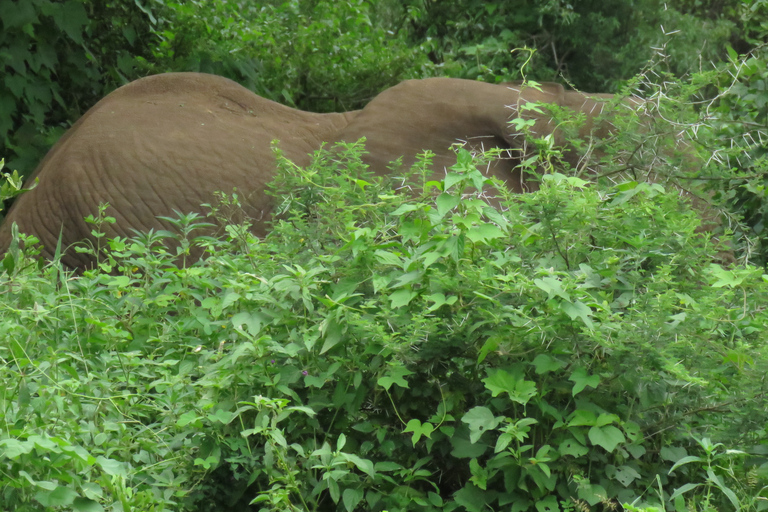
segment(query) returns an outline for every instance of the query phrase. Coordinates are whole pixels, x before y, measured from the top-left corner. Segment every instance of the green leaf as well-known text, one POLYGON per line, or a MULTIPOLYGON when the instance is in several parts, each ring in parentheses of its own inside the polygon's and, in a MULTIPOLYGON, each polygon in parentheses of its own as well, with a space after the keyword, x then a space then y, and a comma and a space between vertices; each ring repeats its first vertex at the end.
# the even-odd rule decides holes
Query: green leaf
POLYGON ((486 388, 490 390, 495 398, 501 393, 507 392, 512 401, 525 405, 529 400, 537 394, 537 390, 535 382, 524 380, 504 370, 493 370, 489 377, 483 380, 486 388))
POLYGON ((6 457, 14 459, 23 454, 30 453, 34 448, 34 443, 21 442, 15 439, 4 439, 0 441, 0 453, 6 457))
POLYGON ((608 495, 604 487, 600 485, 587 483, 580 483, 577 492, 578 497, 593 506, 605 500, 608 495))
POLYGON ((464 487, 455 493, 453 497, 455 501, 469 512, 483 512, 487 510, 486 505, 492 502, 495 497, 493 493, 481 490, 471 483, 467 483, 464 487))
POLYGON ((589 452, 588 448, 582 445, 574 439, 568 439, 562 442, 561 442, 558 448, 558 452, 562 455, 567 455, 572 456, 577 458, 585 455, 589 452))
POLYGON ((575 383, 572 390, 572 395, 575 396, 582 391, 588 386, 595 389, 600 382, 600 377, 597 375, 588 376, 586 369, 582 367, 578 367, 571 375, 568 380, 575 383))
POLYGON ((715 288, 725 287, 733 288, 742 284, 746 275, 743 270, 739 272, 739 269, 727 270, 716 264, 711 264, 707 269, 709 274, 715 278, 715 281, 709 285, 715 288))
POLYGON ((414 373, 401 366, 395 366, 391 368, 386 376, 381 377, 377 380, 377 384, 383 387, 384 389, 389 390, 393 384, 403 388, 409 388, 408 384, 404 377, 414 373))
POLYGON ((505 233, 499 228, 492 224, 486 223, 479 226, 471 227, 467 232, 466 236, 474 243, 482 242, 486 243, 491 240, 504 237, 505 233))
POLYGON ((107 475, 114 476, 128 477, 128 472, 125 466, 122 462, 106 458, 102 456, 97 456, 96 461, 97 463, 107 475))
POLYGON ((374 466, 373 462, 367 459, 364 459, 356 455, 348 453, 340 453, 339 456, 349 462, 352 462, 358 469, 372 478, 375 478, 375 473, 374 466))
POLYGON ((55 486, 54 490, 41 490, 35 494, 34 499, 46 507, 66 507, 72 504, 78 496, 77 492, 67 487, 59 486, 55 486))
POLYGON ((418 294, 418 293, 406 288, 391 293, 389 297, 390 301, 390 305, 392 309, 396 309, 408 305, 418 294))
MULTIPOLYGON (((398 267, 402 267, 402 258, 399 256, 393 253, 379 249, 379 250, 374 251, 374 255, 379 263, 386 265, 390 265, 398 267)), ((389 281, 391 278, 385 278, 389 281)))
POLYGON ((614 451, 617 445, 626 441, 626 440, 621 430, 613 426, 609 426, 597 427, 595 426, 590 428, 588 435, 591 442, 595 445, 600 446, 610 453, 614 451))
POLYGON ((593 329, 594 325, 590 317, 592 315, 592 311, 590 307, 579 301, 573 302, 565 301, 560 304, 560 308, 573 320, 580 318, 589 329, 593 329))
POLYGON ((104 510, 103 506, 99 502, 86 498, 78 497, 73 501, 72 505, 72 509, 77 512, 103 512, 104 510))
POLYGON ((241 329, 242 325, 246 325, 247 332, 253 336, 257 336, 261 329, 261 322, 258 316, 249 312, 241 312, 234 315, 231 319, 232 325, 237 329, 241 329))
POLYGON ((345 508, 348 512, 353 512, 364 496, 363 490, 360 488, 352 489, 354 488, 348 488, 343 491, 342 497, 342 501, 345 508))
POLYGON ((391 215, 396 216, 400 216, 406 213, 411 212, 417 210, 421 206, 406 203, 402 205, 393 212, 392 211, 391 215))
POLYGON ((705 484, 699 484, 687 483, 678 488, 674 491, 670 497, 670 501, 671 500, 683 494, 705 484))
POLYGON ((641 475, 633 468, 629 466, 624 465, 616 469, 615 474, 611 477, 621 483, 624 487, 628 487, 636 480, 640 479, 641 475))
POLYGON ((554 277, 545 277, 543 278, 534 280, 534 284, 539 288, 548 294, 548 298, 551 299, 557 296, 562 298, 567 301, 570 301, 570 296, 563 290, 561 281, 554 277))
POLYGON ((470 442, 475 444, 487 430, 493 430, 503 421, 503 417, 495 417, 487 407, 477 406, 471 409, 462 417, 461 421, 469 425, 470 433, 470 442))
POLYGON ((531 362, 535 368, 535 373, 540 375, 554 371, 557 371, 565 365, 563 363, 546 354, 540 354, 531 362))
POLYGON ((444 217, 446 213, 447 213, 454 208, 460 203, 461 198, 444 192, 437 197, 436 200, 437 211, 440 218, 444 217))
POLYGON ((422 424, 420 420, 416 419, 411 419, 406 426, 404 433, 413 432, 412 439, 412 443, 414 447, 422 435, 428 438, 431 438, 431 434, 434 430, 434 426, 430 423, 426 422, 422 424))
POLYGON ((438 309, 444 305, 451 305, 455 303, 458 299, 458 297, 454 295, 447 298, 443 293, 437 293, 429 295, 425 298, 433 303, 435 303, 426 310, 432 312, 433 311, 438 309))
POLYGON ((669 471, 668 474, 670 474, 676 469, 681 466, 694 462, 700 462, 698 463, 705 462, 703 458, 696 456, 684 456, 675 462, 675 463, 669 471))
POLYGON ((535 503, 535 506, 538 512, 559 512, 560 508, 556 497, 548 494, 545 498, 540 500, 535 503))

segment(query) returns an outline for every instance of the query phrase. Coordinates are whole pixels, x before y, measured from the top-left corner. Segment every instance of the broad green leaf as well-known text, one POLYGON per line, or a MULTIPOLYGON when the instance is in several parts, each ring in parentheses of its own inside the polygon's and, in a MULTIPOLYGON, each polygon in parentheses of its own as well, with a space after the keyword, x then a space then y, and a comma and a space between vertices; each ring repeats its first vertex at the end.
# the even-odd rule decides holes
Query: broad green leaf
POLYGON ((494 370, 487 379, 483 379, 486 388, 489 389, 494 397, 504 392, 508 393, 511 400, 524 405, 533 397, 537 395, 537 390, 535 382, 521 379, 504 370, 494 370))
POLYGON ((339 456, 343 458, 349 462, 352 462, 359 470, 368 475, 372 478, 375 478, 375 473, 374 466, 373 462, 367 459, 364 459, 356 455, 349 453, 340 453, 339 456))
POLYGON ((391 215, 396 216, 400 216, 406 213, 414 211, 419 209, 419 205, 410 204, 406 203, 397 208, 391 215))
POLYGON ((557 296, 567 301, 571 300, 569 295, 563 290, 561 281, 554 277, 546 277, 534 280, 534 284, 539 288, 548 294, 548 298, 551 299, 557 296))
POLYGON ((54 490, 41 490, 34 495, 34 499, 46 507, 54 508, 55 507, 67 507, 73 503, 78 494, 76 491, 67 487, 59 486, 55 486, 54 490))
POLYGON ((28 442, 22 442, 15 439, 4 439, 0 441, 0 453, 9 458, 14 459, 23 454, 30 453, 34 448, 34 443, 28 442))
MULTIPOLYGON (((379 249, 373 252, 378 262, 386 265, 390 265, 398 267, 402 267, 402 258, 399 256, 393 253, 379 249)), ((390 280, 389 278, 386 279, 390 280)))
POLYGON ((495 417, 487 407, 477 406, 471 409, 463 416, 461 421, 469 425, 470 433, 470 442, 475 443, 478 441, 485 431, 494 429, 503 421, 503 417, 495 417))
POLYGON ((106 458, 102 456, 98 456, 96 459, 97 464, 100 466, 105 473, 111 476, 119 476, 126 477, 128 476, 128 472, 125 466, 122 462, 106 458))
POLYGON ((602 446, 607 452, 613 452, 618 444, 626 442, 626 440, 621 430, 613 426, 595 427, 590 428, 588 435, 591 442, 595 445, 602 446))
POLYGON ((572 456, 577 458, 585 455, 589 452, 588 448, 582 445, 574 439, 568 439, 559 444, 558 451, 561 455, 567 455, 572 456))
POLYGON ((435 303, 426 310, 429 311, 433 311, 438 309, 444 305, 451 305, 455 303, 458 299, 458 297, 454 295, 447 298, 443 293, 437 293, 429 295, 425 298, 433 303, 435 303))
POLYGON ((381 377, 377 380, 377 384, 388 390, 394 384, 400 387, 407 388, 409 387, 407 381, 403 378, 414 373, 401 366, 396 366, 391 368, 386 376, 381 377))
POLYGON ((572 395, 575 396, 582 391, 588 386, 592 388, 596 388, 600 382, 600 377, 597 375, 588 375, 586 369, 582 367, 579 367, 572 373, 568 380, 574 382, 574 385, 572 391, 572 395))
POLYGON ((430 423, 426 422, 422 424, 420 420, 416 419, 411 419, 406 426, 404 433, 413 432, 412 439, 412 443, 414 447, 422 435, 428 438, 431 438, 431 434, 434 430, 434 426, 430 423))
POLYGON ((724 287, 733 288, 742 284, 746 275, 743 271, 739 272, 739 269, 730 270, 722 268, 720 265, 712 264, 708 268, 708 273, 716 278, 714 282, 709 285, 715 288, 724 287))
POLYGON ((597 417, 593 412, 586 410, 578 409, 569 416, 568 426, 594 426, 597 421, 597 417))
POLYGON ((604 487, 600 486, 602 485, 586 483, 587 482, 579 484, 577 493, 578 497, 593 506, 603 501, 608 495, 604 487))
POLYGON ((617 415, 611 414, 601 413, 598 417, 595 423, 595 426, 599 427, 613 423, 619 423, 620 419, 617 415))
POLYGON ((248 312, 241 312, 234 315, 231 319, 232 325, 236 328, 242 328, 242 325, 246 325, 247 332, 253 336, 257 336, 261 329, 261 322, 258 316, 248 312))
POLYGON ((343 491, 342 497, 342 501, 347 512, 353 512, 364 496, 364 491, 360 488, 348 488, 343 491))
POLYGON ((418 293, 409 289, 405 288, 403 289, 397 290, 390 294, 389 298, 390 300, 390 306, 395 309, 408 305, 418 294, 418 293))
POLYGON ((472 227, 468 230, 466 235, 473 243, 484 242, 498 238, 504 237, 505 233, 498 227, 490 223, 486 223, 479 226, 472 227))
POLYGON ((565 364, 546 354, 540 354, 531 362, 535 368, 535 373, 539 375, 559 370, 565 364))
POLYGON ((483 512, 487 510, 486 505, 491 502, 493 495, 480 489, 471 483, 467 483, 462 489, 455 493, 453 497, 455 501, 469 512, 483 512))
POLYGON ((212 422, 216 422, 221 423, 225 425, 232 421, 235 416, 235 414, 231 412, 221 409, 217 409, 214 414, 210 414, 206 417, 212 422))
POLYGON ((580 318, 589 329, 593 329, 594 325, 590 317, 592 315, 592 311, 590 307, 579 301, 573 302, 565 301, 560 304, 560 308, 573 320, 580 318))
POLYGON ((98 502, 91 499, 86 498, 78 497, 73 502, 71 506, 73 511, 78 512, 103 512, 104 510, 103 506, 98 502))
POLYGON ((544 498, 540 500, 535 502, 535 506, 538 512, 559 512, 560 508, 556 496, 549 495, 544 498))
POLYGON ((460 203, 461 198, 444 192, 437 197, 436 200, 437 211, 440 218, 444 217, 446 213, 447 213, 454 208, 460 203))
POLYGON ((617 468, 616 467, 615 474, 611 477, 621 483, 624 487, 628 487, 636 480, 640 479, 641 475, 633 468, 629 466, 624 465, 617 468))

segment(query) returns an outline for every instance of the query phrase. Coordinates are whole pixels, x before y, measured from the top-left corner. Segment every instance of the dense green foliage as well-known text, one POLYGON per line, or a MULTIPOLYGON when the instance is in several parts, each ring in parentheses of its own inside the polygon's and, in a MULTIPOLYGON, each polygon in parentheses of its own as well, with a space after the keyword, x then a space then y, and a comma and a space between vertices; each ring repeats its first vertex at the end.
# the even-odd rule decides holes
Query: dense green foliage
MULTIPOLYGON (((457 164, 442 182, 425 182, 422 164, 404 171, 429 194, 395 192, 399 180, 375 178, 364 168, 357 145, 320 153, 307 170, 283 161, 275 193, 281 200, 281 221, 264 241, 224 218, 238 200, 224 195, 209 219, 182 214, 174 221, 178 231, 145 233, 129 240, 99 240, 100 267, 77 276, 13 244, 0 269, 0 502, 6 510, 144 511, 455 510, 571 511, 608 510, 699 512, 722 510, 762 511, 768 509, 767 283, 765 232, 768 217, 765 144, 768 115, 768 58, 760 45, 768 26, 768 0, 580 1, 479 2, 475 0, 331 1, 0 0, 0 148, 12 168, 27 172, 64 128, 109 90, 146 73, 179 70, 207 71, 236 79, 263 96, 310 110, 349 110, 402 78, 444 74, 495 82, 522 77, 568 81, 587 90, 622 90, 648 100, 627 116, 612 118, 614 132, 603 141, 573 139, 578 119, 554 108, 553 113, 572 149, 586 156, 573 170, 552 138, 530 141, 523 167, 543 175, 541 191, 503 199, 500 212, 472 193, 485 180, 476 169, 482 158, 459 151, 457 164), (215 237, 202 229, 213 218, 225 226, 215 237), (731 244, 727 248, 701 229, 702 222, 731 244), (201 250, 207 256, 190 267, 186 257, 201 250)), ((0 191, 2 201, 22 188, 16 174, 0 191)), ((102 214, 90 219, 96 231, 112 220, 102 214)))
POLYGON ((424 184, 444 190, 440 195, 411 196, 393 192, 391 184, 366 174, 356 145, 339 155, 321 154, 306 171, 285 162, 279 185, 287 212, 266 241, 253 240, 245 226, 229 225, 223 238, 194 237, 195 216, 180 216, 177 233, 154 233, 110 242, 101 269, 73 277, 52 264, 39 270, 17 253, 0 282, 3 392, 0 397, 4 434, 0 444, 4 504, 18 511, 60 507, 82 510, 240 510, 253 500, 253 510, 470 510, 499 509, 552 511, 632 504, 640 509, 668 504, 675 510, 761 510, 768 488, 765 324, 766 276, 752 266, 728 270, 710 263, 718 248, 696 231, 700 219, 673 190, 637 181, 601 188, 561 174, 547 175, 538 193, 506 198, 503 213, 461 191, 485 180, 466 151, 444 181, 424 184), (161 242, 174 237, 182 255, 194 245, 206 248, 208 259, 189 268, 161 242))
POLYGON ((151 55, 151 34, 154 17, 134 1, 69 0, 63 1, 39 0, 3 0, 0 4, 0 129, 0 148, 12 166, 29 174, 44 153, 66 128, 107 92, 137 76, 136 66, 151 55))

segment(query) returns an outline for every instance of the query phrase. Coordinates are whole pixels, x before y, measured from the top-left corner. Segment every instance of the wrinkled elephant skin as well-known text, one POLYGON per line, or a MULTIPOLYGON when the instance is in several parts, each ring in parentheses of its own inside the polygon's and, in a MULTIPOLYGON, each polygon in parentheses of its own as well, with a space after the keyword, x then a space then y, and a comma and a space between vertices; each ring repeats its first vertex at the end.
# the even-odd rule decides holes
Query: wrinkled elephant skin
MULTIPOLYGON (((275 173, 275 162, 270 143, 276 139, 285 156, 301 166, 309 164, 311 154, 324 142, 355 141, 365 135, 368 162, 376 173, 386 173, 388 163, 403 155, 405 164, 412 163, 416 154, 428 148, 435 153, 434 170, 441 178, 444 168, 456 162, 450 145, 463 141, 476 148, 521 149, 524 139, 518 134, 510 134, 509 119, 518 116, 517 109, 526 101, 548 101, 594 114, 599 100, 566 91, 558 84, 545 84, 540 91, 529 88, 521 90, 518 84, 494 85, 467 80, 440 78, 406 81, 379 94, 361 112, 318 114, 299 111, 260 97, 226 78, 196 73, 171 73, 144 78, 117 89, 95 105, 53 147, 30 179, 39 178, 39 185, 16 200, 0 230, 0 254, 8 248, 11 222, 17 222, 20 231, 40 238, 44 256, 52 257, 61 233, 63 249, 90 237, 91 226, 82 220, 97 213, 100 203, 110 203, 106 214, 115 217, 117 222, 104 228, 108 237, 133 235, 133 231, 168 228, 157 216, 173 216, 173 209, 183 213, 202 211, 201 204, 214 202, 214 191, 229 193, 236 187, 248 216, 255 219, 254 233, 264 235, 272 204, 264 189, 275 173)), ((521 155, 519 150, 491 164, 489 171, 520 193, 528 188, 516 165, 521 155)), ((93 258, 68 249, 61 260, 69 267, 91 266, 93 258)), ((534 131, 542 135, 553 130, 546 115, 536 120, 534 131)))

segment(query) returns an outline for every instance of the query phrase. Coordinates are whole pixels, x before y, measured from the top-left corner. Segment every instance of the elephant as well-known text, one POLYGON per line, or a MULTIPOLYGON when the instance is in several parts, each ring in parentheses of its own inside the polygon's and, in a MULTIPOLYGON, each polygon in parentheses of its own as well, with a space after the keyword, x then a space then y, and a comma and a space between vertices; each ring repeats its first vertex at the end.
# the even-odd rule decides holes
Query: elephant
POLYGON ((533 132, 541 135, 557 131, 548 113, 524 113, 519 106, 534 101, 553 103, 585 113, 590 120, 596 116, 605 99, 567 90, 557 84, 543 84, 539 90, 518 83, 498 85, 454 78, 433 78, 405 81, 375 96, 361 111, 320 114, 297 110, 260 97, 227 78, 197 73, 169 73, 141 78, 110 93, 89 110, 58 140, 29 179, 38 181, 38 186, 17 198, 0 229, 0 255, 9 247, 12 223, 17 223, 20 232, 35 235, 41 242, 43 257, 52 258, 60 236, 64 253, 61 261, 68 267, 82 269, 94 265, 93 256, 68 249, 74 244, 93 237, 84 217, 97 214, 99 204, 109 203, 108 214, 117 220, 104 228, 107 237, 132 236, 133 230, 168 229, 168 223, 156 217, 173 215, 174 210, 184 213, 203 211, 201 204, 214 202, 214 191, 232 192, 235 187, 258 237, 267 233, 272 203, 264 188, 277 172, 271 142, 277 140, 284 155, 301 167, 310 163, 311 154, 325 142, 354 141, 366 136, 366 161, 377 174, 386 174, 389 163, 403 155, 405 166, 414 161, 416 154, 429 149, 436 154, 432 167, 438 179, 456 158, 449 146, 461 140, 476 148, 503 148, 509 154, 490 163, 488 172, 506 182, 516 193, 532 189, 536 184, 518 170, 524 136, 511 131, 508 120, 519 115, 534 118, 533 132))

